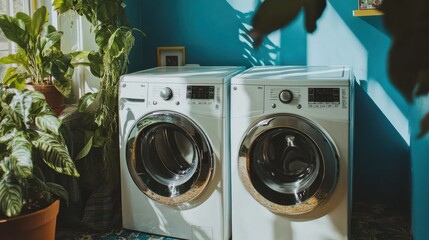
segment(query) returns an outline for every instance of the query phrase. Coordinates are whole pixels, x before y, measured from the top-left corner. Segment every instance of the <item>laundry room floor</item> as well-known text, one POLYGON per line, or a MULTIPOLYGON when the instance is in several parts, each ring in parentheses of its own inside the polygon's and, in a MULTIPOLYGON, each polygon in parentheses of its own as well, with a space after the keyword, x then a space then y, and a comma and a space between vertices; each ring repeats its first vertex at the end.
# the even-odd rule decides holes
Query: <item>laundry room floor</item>
MULTIPOLYGON (((392 211, 385 206, 381 204, 368 205, 360 203, 356 203, 353 208, 352 221, 352 228, 351 232, 352 236, 352 240, 412 240, 411 231, 410 216, 404 216, 392 211)), ((57 232, 56 240, 131 240, 176 240, 173 238, 165 237, 137 232, 123 229, 119 229, 102 232, 80 231, 77 229, 67 229, 67 230, 59 228, 57 232)))

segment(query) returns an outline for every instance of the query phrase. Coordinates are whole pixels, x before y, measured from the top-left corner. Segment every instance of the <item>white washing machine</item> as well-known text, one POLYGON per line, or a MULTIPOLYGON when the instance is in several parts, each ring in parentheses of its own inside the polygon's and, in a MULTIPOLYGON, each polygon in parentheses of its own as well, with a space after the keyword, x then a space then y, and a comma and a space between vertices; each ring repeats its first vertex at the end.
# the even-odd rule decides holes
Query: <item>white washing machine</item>
POLYGON ((349 195, 351 149, 349 148, 351 103, 350 89, 353 76, 349 67, 317 67, 268 66, 251 68, 232 78, 231 83, 231 165, 232 187, 232 222, 233 240, 333 240, 348 239, 350 220, 349 195))
POLYGON ((244 69, 240 67, 206 67, 195 66, 191 67, 160 67, 122 76, 120 86, 119 103, 122 208, 123 228, 183 239, 207 239, 222 240, 229 239, 231 234, 230 189, 229 114, 229 93, 231 77, 244 69))

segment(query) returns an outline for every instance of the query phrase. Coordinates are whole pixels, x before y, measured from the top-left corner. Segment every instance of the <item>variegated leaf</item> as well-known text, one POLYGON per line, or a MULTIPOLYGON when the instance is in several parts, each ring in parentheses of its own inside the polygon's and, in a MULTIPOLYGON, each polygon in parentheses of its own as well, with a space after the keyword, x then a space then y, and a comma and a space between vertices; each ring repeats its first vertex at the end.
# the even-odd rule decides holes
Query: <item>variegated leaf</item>
POLYGON ((30 115, 32 108, 31 109, 32 101, 31 91, 24 91, 21 93, 19 93, 14 96, 13 97, 9 105, 12 109, 17 114, 21 116, 26 127, 26 128, 30 128, 30 115))
POLYGON ((5 144, 10 141, 16 136, 17 132, 17 128, 15 124, 8 118, 4 118, 5 121, 0 121, 0 143, 5 144), (10 121, 7 121, 8 120, 10 121))
POLYGON ((1 102, 2 110, 0 113, 1 120, 0 121, 0 130, 3 135, 10 131, 14 128, 19 129, 21 129, 23 124, 21 118, 16 112, 11 109, 7 103, 3 102, 1 102))
POLYGON ((13 140, 8 143, 8 149, 10 152, 11 169, 13 170, 14 174, 20 178, 27 178, 32 176, 33 163, 32 162, 32 147, 31 142, 28 141, 23 134, 24 133, 19 133, 13 140))
POLYGON ((87 110, 92 104, 95 100, 97 96, 97 93, 93 93, 89 92, 84 95, 79 99, 78 108, 79 112, 83 112, 87 110))
POLYGON ((44 162, 51 168, 57 172, 72 176, 79 177, 79 174, 76 169, 75 165, 70 156, 66 146, 51 135, 44 133, 40 133, 40 137, 37 140, 33 141, 34 146, 42 157, 44 162))
POLYGON ((21 187, 17 183, 14 177, 10 174, 6 174, 0 181, 0 209, 3 214, 9 217, 13 217, 18 215, 21 211, 23 204, 23 199, 21 187))
POLYGON ((48 114, 41 114, 43 115, 38 115, 35 119, 36 126, 41 130, 45 132, 49 132, 55 134, 55 135, 59 135, 59 129, 61 125, 61 121, 56 116, 48 114))

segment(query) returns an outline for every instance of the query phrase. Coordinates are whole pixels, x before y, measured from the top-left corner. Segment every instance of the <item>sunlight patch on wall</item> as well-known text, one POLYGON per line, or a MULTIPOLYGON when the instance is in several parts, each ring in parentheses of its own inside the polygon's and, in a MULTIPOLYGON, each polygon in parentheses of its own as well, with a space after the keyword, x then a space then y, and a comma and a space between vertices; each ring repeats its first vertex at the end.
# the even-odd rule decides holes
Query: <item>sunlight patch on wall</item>
POLYGON ((407 144, 410 147, 410 137, 409 122, 407 118, 400 110, 395 103, 389 96, 381 85, 375 80, 368 80, 368 94, 374 102, 383 113, 396 130, 401 136, 407 144))
POLYGON ((251 66, 278 65, 280 64, 280 52, 281 34, 280 30, 274 32, 268 35, 265 39, 262 46, 257 49, 253 49, 253 42, 248 33, 252 28, 251 24, 252 18, 258 6, 263 0, 227 0, 230 6, 237 11, 237 19, 240 21, 241 25, 238 31, 238 38, 244 45, 242 57, 248 61, 251 66))
POLYGON ((330 3, 328 3, 324 13, 317 23, 318 23, 318 29, 312 34, 307 34, 307 65, 348 65, 352 67, 357 80, 365 80, 368 76, 368 51, 350 29, 340 16, 335 10, 330 3))
MULTIPOLYGON (((307 65, 350 65, 352 68, 357 80, 362 80, 366 81, 368 78, 368 52, 365 47, 350 29, 329 2, 325 11, 318 23, 318 28, 314 34, 308 34, 307 65)), ((383 88, 376 80, 372 79, 368 82, 368 94, 381 111, 392 124, 408 145, 410 141, 409 125, 407 119, 383 88)))
POLYGON ((228 4, 233 8, 238 11, 242 13, 245 13, 254 11, 258 5, 261 1, 262 0, 227 0, 228 4))

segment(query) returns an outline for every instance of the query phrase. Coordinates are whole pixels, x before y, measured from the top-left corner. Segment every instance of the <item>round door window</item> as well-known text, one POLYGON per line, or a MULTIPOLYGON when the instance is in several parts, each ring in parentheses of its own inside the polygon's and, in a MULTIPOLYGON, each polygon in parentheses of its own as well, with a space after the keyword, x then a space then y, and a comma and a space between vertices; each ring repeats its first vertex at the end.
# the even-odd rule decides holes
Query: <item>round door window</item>
POLYGON ((140 119, 130 132, 127 145, 127 162, 130 173, 137 186, 150 198, 164 204, 173 205, 191 204, 205 189, 213 174, 214 164, 212 151, 207 139, 201 130, 189 119, 181 114, 170 112, 154 112, 140 119))
POLYGON ((339 164, 337 150, 327 135, 314 124, 308 120, 294 115, 277 115, 268 117, 254 124, 248 131, 241 145, 238 162, 240 171, 240 176, 247 189, 256 200, 274 212, 289 215, 297 215, 306 213, 311 211, 323 203, 332 193, 337 183, 339 164))

